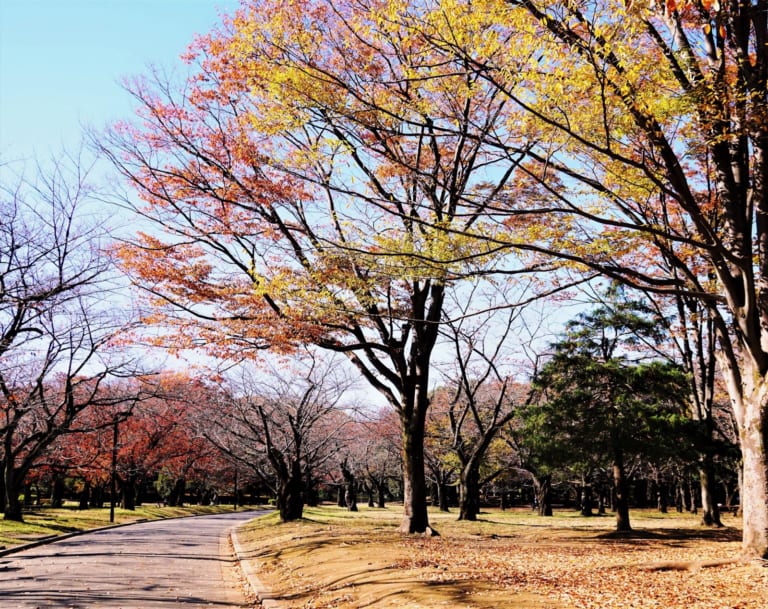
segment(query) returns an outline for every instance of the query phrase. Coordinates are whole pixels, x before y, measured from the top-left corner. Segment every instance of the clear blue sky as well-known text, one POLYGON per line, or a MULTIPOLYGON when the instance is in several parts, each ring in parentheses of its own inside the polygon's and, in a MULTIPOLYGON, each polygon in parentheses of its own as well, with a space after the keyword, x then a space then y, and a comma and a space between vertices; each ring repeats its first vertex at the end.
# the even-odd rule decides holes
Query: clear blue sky
POLYGON ((0 0, 0 159, 6 161, 38 157, 43 159, 60 150, 63 145, 71 147, 79 141, 83 124, 101 128, 107 123, 130 115, 131 101, 119 84, 122 78, 143 74, 150 63, 170 67, 181 65, 179 58, 196 33, 205 33, 219 22, 220 13, 233 13, 240 0, 0 0))

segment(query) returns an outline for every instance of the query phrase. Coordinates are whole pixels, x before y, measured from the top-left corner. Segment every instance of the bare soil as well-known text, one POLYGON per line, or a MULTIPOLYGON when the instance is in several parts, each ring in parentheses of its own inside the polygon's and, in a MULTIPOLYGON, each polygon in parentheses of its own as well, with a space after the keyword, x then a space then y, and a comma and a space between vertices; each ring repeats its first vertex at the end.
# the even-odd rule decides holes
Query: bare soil
POLYGON ((251 522, 239 535, 248 559, 254 561, 259 578, 272 594, 274 606, 289 609, 427 608, 602 609, 649 609, 682 607, 686 609, 765 609, 768 605, 768 567, 763 562, 739 562, 741 529, 739 519, 726 515, 726 529, 700 528, 696 516, 672 514, 664 515, 649 511, 631 513, 635 532, 619 536, 613 532, 614 519, 609 516, 585 518, 566 511, 552 518, 539 518, 527 510, 490 511, 481 515, 479 522, 457 522, 455 514, 430 513, 431 523, 441 535, 434 537, 403 536, 397 532, 402 508, 396 506, 382 510, 362 508, 357 514, 333 507, 307 509, 303 521, 281 524, 274 514, 251 522))

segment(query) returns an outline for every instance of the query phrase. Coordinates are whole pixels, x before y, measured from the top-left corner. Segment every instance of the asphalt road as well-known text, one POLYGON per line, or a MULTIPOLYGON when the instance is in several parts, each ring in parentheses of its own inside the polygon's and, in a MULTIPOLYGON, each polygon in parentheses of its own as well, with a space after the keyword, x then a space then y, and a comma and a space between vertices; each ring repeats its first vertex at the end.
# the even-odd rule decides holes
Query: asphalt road
POLYGON ((29 549, 0 558, 0 609, 70 609, 93 608, 153 609, 178 607, 184 609, 211 607, 222 609, 237 609, 254 606, 247 603, 240 584, 237 565, 229 547, 227 535, 229 529, 256 516, 257 511, 148 522, 89 533, 29 549))

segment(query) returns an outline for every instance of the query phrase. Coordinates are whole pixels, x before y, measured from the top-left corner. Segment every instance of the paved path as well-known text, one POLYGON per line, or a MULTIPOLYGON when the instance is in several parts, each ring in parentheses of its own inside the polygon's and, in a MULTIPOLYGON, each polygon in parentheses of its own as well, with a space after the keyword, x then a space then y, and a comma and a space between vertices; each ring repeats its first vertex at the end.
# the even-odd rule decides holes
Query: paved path
POLYGON ((258 512, 236 513, 149 522, 89 533, 19 552, 0 558, 0 609, 70 609, 93 608, 153 609, 178 607, 182 609, 209 607, 224 609, 239 609, 248 605, 239 584, 235 562, 228 544, 227 533, 230 528, 257 516, 258 512))

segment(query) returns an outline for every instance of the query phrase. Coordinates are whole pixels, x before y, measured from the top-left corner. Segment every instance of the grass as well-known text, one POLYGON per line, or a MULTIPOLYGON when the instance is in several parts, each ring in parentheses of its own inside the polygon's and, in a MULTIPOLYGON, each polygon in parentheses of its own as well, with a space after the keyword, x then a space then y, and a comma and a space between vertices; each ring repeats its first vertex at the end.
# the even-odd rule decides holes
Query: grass
POLYGON ((733 559, 740 553, 740 520, 727 516, 724 529, 701 528, 695 515, 671 513, 665 515, 652 511, 632 511, 633 533, 619 536, 612 532, 616 521, 610 516, 583 518, 575 512, 561 512, 550 518, 540 518, 528 510, 486 511, 477 522, 456 522, 456 514, 430 513, 431 524, 441 533, 438 537, 402 536, 397 531, 403 508, 395 506, 383 510, 363 508, 356 514, 334 507, 308 508, 302 521, 281 524, 275 513, 252 521, 239 534, 249 560, 254 561, 259 577, 280 607, 314 609, 446 608, 587 609, 682 607, 686 609, 763 609, 768 595, 768 569, 760 563, 743 563, 733 559))
MULTIPOLYGON (((44 538, 80 531, 89 530, 110 525, 109 518, 109 508, 81 510, 75 504, 57 508, 43 507, 24 512, 24 523, 7 520, 0 520, 0 547, 4 546, 8 548, 44 538)), ((160 507, 152 505, 142 505, 133 510, 115 509, 115 524, 129 523, 144 520, 151 520, 184 516, 219 513, 231 511, 233 506, 199 506, 193 505, 182 507, 160 507)))

